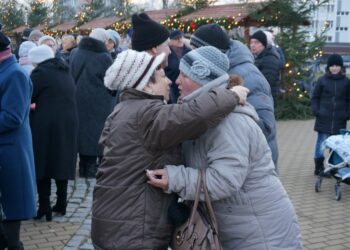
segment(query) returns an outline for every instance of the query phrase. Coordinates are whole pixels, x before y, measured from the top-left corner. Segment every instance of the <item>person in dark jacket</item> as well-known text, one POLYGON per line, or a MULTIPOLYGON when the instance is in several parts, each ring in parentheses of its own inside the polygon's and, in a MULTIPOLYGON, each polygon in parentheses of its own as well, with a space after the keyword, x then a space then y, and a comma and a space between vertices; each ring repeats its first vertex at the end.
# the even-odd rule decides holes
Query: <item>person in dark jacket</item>
POLYGON ((274 162, 276 170, 279 171, 277 166, 279 153, 278 151, 276 125, 273 101, 269 84, 264 76, 254 64, 254 57, 246 45, 237 40, 230 39, 218 24, 208 24, 200 27, 196 31, 191 37, 190 44, 196 48, 210 45, 217 48, 228 56, 230 63, 228 74, 237 74, 243 78, 244 84, 250 91, 247 100, 255 109, 257 112, 259 117, 258 124, 262 130, 266 138, 272 153, 272 158, 274 162))
POLYGON ((23 249, 20 239, 20 229, 22 220, 31 219, 36 215, 35 200, 35 173, 32 143, 32 137, 29 124, 29 109, 32 90, 32 84, 29 77, 16 61, 15 57, 11 52, 9 39, 0 31, 0 190, 1 194, 0 201, 3 210, 4 220, 0 222, 0 246, 9 250, 23 249))
POLYGON ((22 43, 26 41, 28 41, 30 33, 34 30, 30 28, 25 28, 22 34, 22 37, 20 42, 14 52, 14 53, 18 61, 20 57, 19 54, 19 49, 22 43))
POLYGON ((67 198, 67 190, 68 180, 73 180, 75 176, 77 149, 77 133, 78 127, 76 99, 76 87, 73 79, 69 72, 69 68, 61 59, 55 58, 52 50, 46 45, 41 45, 29 51, 29 57, 32 63, 37 65, 31 74, 33 85, 32 103, 35 103, 35 108, 31 111, 30 118, 30 123, 32 131, 36 171, 37 187, 39 203, 36 219, 41 219, 45 214, 47 222, 52 219, 52 211, 56 212, 62 215, 66 214, 67 198), (55 206, 51 209, 50 201, 51 189, 51 179, 54 179, 57 187, 57 197, 55 206))
POLYGON ((102 154, 102 147, 97 144, 106 119, 113 109, 113 97, 104 85, 103 80, 106 71, 113 61, 107 49, 105 44, 108 39, 108 35, 104 29, 95 29, 90 33, 89 37, 83 37, 77 48, 71 52, 70 61, 70 71, 75 81, 77 88, 77 98, 79 125, 78 142, 79 164, 79 173, 80 177, 95 178, 96 173, 102 154))
POLYGON ((106 30, 106 31, 109 37, 106 43, 107 50, 109 51, 113 60, 117 57, 118 53, 122 52, 119 46, 121 38, 118 32, 114 30, 110 29, 106 30))
POLYGON ((314 175, 323 174, 324 167, 323 165, 324 157, 321 148, 321 144, 331 135, 339 134, 339 130, 346 127, 346 123, 350 118, 350 80, 346 76, 342 57, 337 54, 333 54, 328 58, 325 75, 320 77, 316 83, 312 96, 311 103, 313 113, 316 118, 314 129, 317 133, 317 138, 314 157, 315 165, 314 175))
POLYGON ((62 42, 61 47, 62 47, 60 51, 59 50, 59 54, 58 58, 61 57, 69 66, 69 58, 72 50, 77 47, 77 44, 75 39, 73 35, 65 35, 63 36, 62 37, 62 42))
POLYGON ((182 57, 184 55, 190 51, 190 48, 189 48, 184 44, 183 39, 183 34, 180 30, 175 30, 170 33, 169 39, 170 37, 169 46, 171 52, 168 57, 168 65, 165 69, 166 76, 171 80, 170 93, 169 103, 177 103, 177 102, 179 95, 179 91, 177 83, 176 85, 176 80, 180 74, 179 67, 180 60, 182 57))
POLYGON ((145 13, 137 13, 132 15, 132 23, 133 31, 131 41, 132 49, 138 51, 145 51, 151 55, 154 56, 164 53, 166 55, 161 67, 165 68, 168 64, 168 57, 171 52, 169 46, 169 33, 168 29, 157 22, 153 20, 145 13))
POLYGON ((267 45, 267 37, 263 30, 257 30, 250 38, 250 48, 252 52, 255 57, 255 64, 262 73, 267 80, 270 85, 272 95, 276 106, 277 98, 280 92, 280 79, 279 81, 280 73, 280 60, 276 51, 272 47, 267 45))
MULTIPOLYGON (((186 104, 167 104, 170 80, 166 77, 163 69, 159 67, 164 60, 165 54, 153 56, 146 52, 139 52, 132 50, 126 50, 118 55, 116 60, 106 73, 105 84, 110 90, 123 90, 120 102, 106 121, 100 141, 104 148, 103 159, 96 176, 96 183, 93 194, 92 223, 91 235, 95 249, 132 250, 151 249, 166 250, 170 241, 173 226, 169 223, 167 213, 168 206, 175 197, 164 193, 160 190, 147 185, 146 169, 154 169, 161 168, 166 164, 172 162, 181 162, 181 152, 180 143, 189 138, 195 138, 224 118, 226 114, 233 110, 239 101, 244 102, 248 90, 238 85, 232 89, 237 95, 224 88, 211 91, 186 104)), ((221 67, 212 67, 212 77, 222 73, 221 67)))

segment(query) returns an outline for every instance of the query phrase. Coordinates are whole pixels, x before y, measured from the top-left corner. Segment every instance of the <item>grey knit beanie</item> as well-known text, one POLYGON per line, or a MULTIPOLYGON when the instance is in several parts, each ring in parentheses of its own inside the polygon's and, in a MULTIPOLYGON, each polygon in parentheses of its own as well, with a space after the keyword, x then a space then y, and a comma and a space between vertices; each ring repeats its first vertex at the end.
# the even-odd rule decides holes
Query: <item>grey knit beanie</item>
POLYGON ((200 84, 204 85, 226 74, 229 69, 229 60, 227 56, 215 47, 211 46, 205 46, 193 50, 188 53, 182 57, 179 68, 181 72, 191 79, 200 84))

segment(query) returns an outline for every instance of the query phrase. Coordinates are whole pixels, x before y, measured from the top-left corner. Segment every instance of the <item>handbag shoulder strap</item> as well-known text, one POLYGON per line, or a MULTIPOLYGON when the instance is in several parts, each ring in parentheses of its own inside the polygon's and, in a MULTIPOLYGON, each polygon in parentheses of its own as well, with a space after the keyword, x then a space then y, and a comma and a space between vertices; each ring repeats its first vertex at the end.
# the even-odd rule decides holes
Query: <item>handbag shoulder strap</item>
POLYGON ((205 198, 205 202, 213 228, 216 234, 217 232, 218 234, 218 226, 215 214, 210 200, 209 194, 206 183, 206 170, 201 168, 200 173, 202 181, 202 186, 204 193, 205 198))
POLYGON ((194 203, 192 207, 189 223, 189 225, 191 225, 193 224, 194 216, 198 206, 199 202, 199 198, 201 190, 202 184, 202 176, 199 172, 198 174, 197 183, 195 197, 194 203))

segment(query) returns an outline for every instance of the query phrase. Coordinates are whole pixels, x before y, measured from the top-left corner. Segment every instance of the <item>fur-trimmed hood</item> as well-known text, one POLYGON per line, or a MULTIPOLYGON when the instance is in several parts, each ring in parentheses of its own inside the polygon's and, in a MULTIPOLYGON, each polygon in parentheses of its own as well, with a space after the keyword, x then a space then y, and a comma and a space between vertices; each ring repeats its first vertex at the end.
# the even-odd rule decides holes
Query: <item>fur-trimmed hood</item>
POLYGON ((96 39, 89 37, 84 37, 80 42, 78 47, 80 48, 78 49, 88 50, 93 51, 99 53, 103 52, 107 52, 108 54, 108 51, 104 43, 96 39))

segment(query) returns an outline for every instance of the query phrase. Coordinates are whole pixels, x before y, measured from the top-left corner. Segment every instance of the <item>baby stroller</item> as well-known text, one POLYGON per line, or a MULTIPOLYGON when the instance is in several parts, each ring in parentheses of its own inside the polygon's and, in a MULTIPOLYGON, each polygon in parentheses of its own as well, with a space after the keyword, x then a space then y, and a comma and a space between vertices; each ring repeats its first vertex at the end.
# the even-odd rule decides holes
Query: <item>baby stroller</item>
MULTIPOLYGON (((329 173, 332 177, 336 179, 335 189, 336 199, 338 202, 341 198, 341 187, 340 185, 342 181, 350 186, 350 130, 341 129, 340 135, 331 136, 324 142, 323 146, 331 151, 327 157, 326 157, 324 174, 329 173)), ((317 177, 315 185, 315 191, 319 193, 322 182, 323 176, 322 174, 317 177)))

